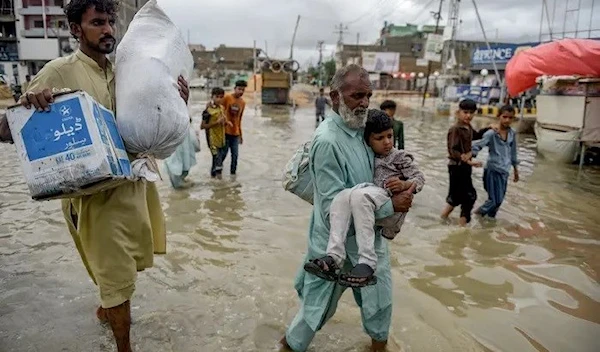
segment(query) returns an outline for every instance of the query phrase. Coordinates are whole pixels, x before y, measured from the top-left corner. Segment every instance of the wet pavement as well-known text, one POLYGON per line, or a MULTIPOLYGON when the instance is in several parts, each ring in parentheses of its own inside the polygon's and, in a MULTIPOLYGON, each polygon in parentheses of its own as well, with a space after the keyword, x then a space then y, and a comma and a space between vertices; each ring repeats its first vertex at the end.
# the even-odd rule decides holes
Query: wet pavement
MULTIPOLYGON (((442 223, 438 217, 444 204, 448 183, 445 155, 445 138, 451 119, 406 110, 400 112, 405 122, 406 149, 414 154, 428 181, 409 214, 402 232, 390 246, 394 284, 394 309, 390 351, 600 351, 600 214, 600 169, 589 167, 579 176, 575 166, 558 165, 536 156, 534 136, 520 136, 521 183, 509 183, 507 198, 495 222, 475 220, 466 230, 442 223)), ((310 138, 315 123, 312 109, 267 108, 256 110, 248 107, 244 119, 244 143, 241 147, 237 179, 211 180, 209 176, 210 158, 205 143, 190 177, 197 183, 191 189, 175 191, 166 182, 159 185, 168 224, 168 254, 155 259, 155 268, 140 273, 134 300, 132 333, 135 351, 272 351, 296 311, 298 302, 292 284, 305 250, 310 206, 282 189, 280 180, 283 167, 299 144, 310 138)), ((29 198, 12 145, 1 145, 0 158, 0 351, 111 351, 114 347, 109 329, 97 322, 93 313, 98 302, 93 284, 88 278, 62 221, 58 202, 34 202, 29 198)), ((316 337, 309 351, 364 351, 369 342, 360 325, 360 313, 348 291, 344 296, 335 316, 316 337)), ((477 169, 474 177, 480 203, 486 196, 481 183, 482 169, 477 169)), ((198 121, 203 103, 193 104, 194 118, 198 121)), ((194 91, 196 102, 202 98, 194 91)))

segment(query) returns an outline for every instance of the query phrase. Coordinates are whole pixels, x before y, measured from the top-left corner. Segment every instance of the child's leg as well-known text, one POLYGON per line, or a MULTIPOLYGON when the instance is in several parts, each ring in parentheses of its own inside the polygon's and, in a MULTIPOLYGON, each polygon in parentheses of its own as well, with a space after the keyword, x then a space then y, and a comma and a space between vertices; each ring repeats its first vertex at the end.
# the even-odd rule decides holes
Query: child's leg
POLYGON ((461 196, 461 210, 460 225, 463 226, 471 222, 471 213, 477 198, 477 193, 473 185, 472 180, 472 168, 467 165, 461 166, 461 184, 460 188, 461 196))
POLYGON ((374 246, 375 234, 375 216, 374 212, 389 200, 389 195, 385 189, 375 186, 368 186, 353 190, 350 196, 350 200, 352 215, 354 222, 359 257, 358 264, 368 264, 375 272, 377 264, 377 257, 374 246))
POLYGON ((382 227, 382 236, 389 240, 393 240, 401 230, 403 224, 407 213, 403 213, 397 212, 390 216, 380 220, 376 220, 376 225, 382 227))
POLYGON ((346 257, 346 243, 347 235, 351 222, 352 218, 350 198, 353 189, 345 189, 338 193, 333 200, 330 207, 330 232, 326 254, 333 258, 338 266, 341 267, 346 257))
POLYGON ((449 177, 449 188, 448 195, 446 199, 446 205, 441 215, 442 219, 447 219, 456 206, 460 205, 459 204, 460 195, 458 193, 460 185, 460 176, 457 170, 458 166, 454 165, 448 165, 449 177))
POLYGON ((484 185, 488 195, 488 199, 478 212, 482 215, 486 215, 493 218, 495 217, 505 197, 508 180, 508 175, 492 170, 485 169, 484 172, 484 185))

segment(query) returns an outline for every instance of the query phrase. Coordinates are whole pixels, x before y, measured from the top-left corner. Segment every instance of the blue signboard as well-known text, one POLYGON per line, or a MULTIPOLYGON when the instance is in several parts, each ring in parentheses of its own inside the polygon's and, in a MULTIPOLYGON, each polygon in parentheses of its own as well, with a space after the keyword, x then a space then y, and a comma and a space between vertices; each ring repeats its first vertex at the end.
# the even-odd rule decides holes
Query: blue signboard
POLYGON ((482 65, 492 65, 492 58, 494 58, 496 64, 505 64, 518 52, 538 45, 540 43, 524 43, 522 44, 502 44, 490 45, 491 50, 485 45, 475 48, 472 53, 471 58, 471 66, 482 65))

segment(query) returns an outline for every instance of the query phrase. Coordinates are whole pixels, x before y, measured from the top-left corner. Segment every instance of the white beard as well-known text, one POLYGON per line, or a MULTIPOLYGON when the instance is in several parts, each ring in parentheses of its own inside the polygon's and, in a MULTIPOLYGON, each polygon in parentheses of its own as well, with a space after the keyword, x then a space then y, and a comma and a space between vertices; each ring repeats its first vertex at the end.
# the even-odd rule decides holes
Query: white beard
POLYGON ((353 110, 350 110, 344 101, 340 93, 339 114, 342 118, 344 122, 349 128, 354 129, 359 129, 365 127, 368 113, 368 109, 365 109, 359 106, 353 110))

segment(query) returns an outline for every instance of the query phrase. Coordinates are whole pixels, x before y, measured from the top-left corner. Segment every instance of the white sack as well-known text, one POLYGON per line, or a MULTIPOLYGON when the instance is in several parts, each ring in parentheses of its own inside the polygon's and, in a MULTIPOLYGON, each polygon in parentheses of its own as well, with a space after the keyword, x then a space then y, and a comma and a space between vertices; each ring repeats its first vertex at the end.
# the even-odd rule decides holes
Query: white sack
POLYGON ((137 159, 131 163, 134 175, 155 182, 159 177, 155 159, 164 159, 170 156, 182 142, 188 133, 189 119, 188 108, 179 94, 177 81, 180 74, 189 82, 193 68, 193 59, 186 42, 179 30, 157 4, 156 0, 150 0, 136 14, 116 51, 116 105, 118 129, 125 143, 127 151, 135 155, 137 159))

